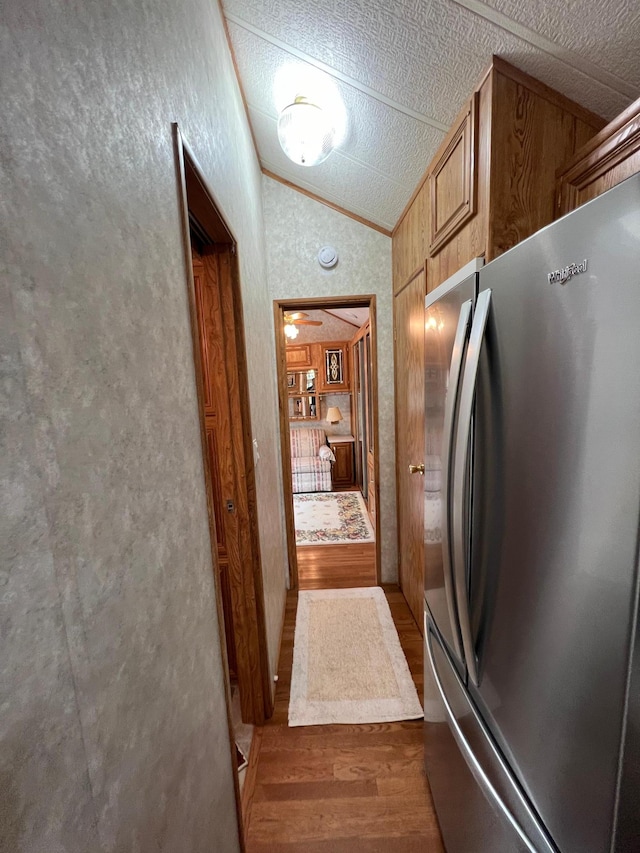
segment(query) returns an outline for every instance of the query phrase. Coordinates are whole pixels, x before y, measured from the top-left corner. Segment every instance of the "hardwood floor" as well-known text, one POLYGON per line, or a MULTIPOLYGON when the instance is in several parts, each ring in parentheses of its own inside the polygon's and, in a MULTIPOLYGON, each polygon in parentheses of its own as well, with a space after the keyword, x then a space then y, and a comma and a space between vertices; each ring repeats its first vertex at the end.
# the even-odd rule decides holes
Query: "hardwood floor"
MULTIPOLYGON (((443 853, 441 838, 424 770, 421 721, 363 725, 336 725, 289 728, 287 722, 297 595, 291 591, 287 602, 274 715, 263 727, 257 745, 253 788, 244 800, 247 853, 416 853, 443 853)), ((419 693, 422 699, 422 638, 398 586, 390 585, 384 587, 397 630, 419 693)))
POLYGON ((376 544, 372 543, 364 543, 308 545, 298 546, 296 550, 298 566, 299 589, 344 588, 363 586, 375 586, 377 582, 375 562, 376 556, 376 544))

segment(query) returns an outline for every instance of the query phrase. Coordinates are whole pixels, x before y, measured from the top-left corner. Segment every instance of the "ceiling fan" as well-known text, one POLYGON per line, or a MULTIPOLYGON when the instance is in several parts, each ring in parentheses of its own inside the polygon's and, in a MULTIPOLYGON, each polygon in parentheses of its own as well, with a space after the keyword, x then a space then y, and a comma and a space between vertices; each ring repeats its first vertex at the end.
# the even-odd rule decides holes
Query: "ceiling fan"
POLYGON ((293 339, 298 336, 298 330, 296 327, 299 325, 322 326, 322 321, 305 319, 309 316, 307 313, 299 311, 297 312, 284 312, 283 316, 284 322, 284 330, 285 334, 288 338, 293 339))
POLYGON ((319 326, 323 324, 322 321, 316 320, 310 320, 306 319, 309 315, 304 312, 299 311, 297 312, 284 312, 284 323, 291 325, 314 325, 319 326))

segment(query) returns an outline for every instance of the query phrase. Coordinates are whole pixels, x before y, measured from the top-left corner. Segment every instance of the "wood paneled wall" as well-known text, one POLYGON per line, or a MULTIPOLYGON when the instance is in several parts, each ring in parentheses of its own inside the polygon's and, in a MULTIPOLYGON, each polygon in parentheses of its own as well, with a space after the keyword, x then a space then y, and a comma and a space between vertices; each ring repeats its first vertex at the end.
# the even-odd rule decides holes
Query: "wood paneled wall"
POLYGON ((426 174, 413 196, 411 201, 397 225, 392 238, 392 277, 394 294, 398 293, 416 274, 424 268, 425 259, 428 255, 429 239, 429 188, 426 174))
POLYGON ((555 203, 555 174, 557 169, 570 158, 585 137, 593 136, 600 121, 589 124, 556 98, 549 99, 547 90, 537 91, 496 70, 492 75, 494 89, 491 138, 490 195, 486 261, 490 261, 554 220, 555 203))

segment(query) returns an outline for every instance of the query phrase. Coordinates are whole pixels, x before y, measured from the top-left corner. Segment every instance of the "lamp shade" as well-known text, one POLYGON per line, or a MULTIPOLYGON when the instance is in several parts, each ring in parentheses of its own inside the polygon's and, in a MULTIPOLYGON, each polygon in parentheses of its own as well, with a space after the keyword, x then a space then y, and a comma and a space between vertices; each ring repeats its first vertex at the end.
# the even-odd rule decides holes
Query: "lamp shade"
POLYGON ((327 410, 326 420, 331 423, 337 423, 343 419, 340 411, 338 407, 329 407, 328 412, 327 410))
POLYGON ((324 161, 332 151, 335 143, 335 129, 328 112, 299 95, 295 100, 282 111, 278 120, 278 137, 282 148, 287 157, 297 164, 309 167, 324 161))

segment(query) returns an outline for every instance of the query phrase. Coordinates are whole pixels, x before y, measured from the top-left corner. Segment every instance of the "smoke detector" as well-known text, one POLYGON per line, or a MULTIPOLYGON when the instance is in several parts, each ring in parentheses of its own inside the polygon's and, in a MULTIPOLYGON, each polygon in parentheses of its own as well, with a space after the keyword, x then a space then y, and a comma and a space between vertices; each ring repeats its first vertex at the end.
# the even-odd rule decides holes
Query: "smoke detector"
POLYGON ((338 261, 338 255, 336 249, 333 247, 328 245, 321 248, 318 253, 318 259, 319 263, 323 269, 331 269, 335 267, 338 261))

